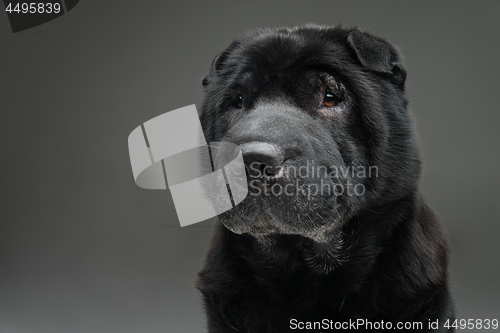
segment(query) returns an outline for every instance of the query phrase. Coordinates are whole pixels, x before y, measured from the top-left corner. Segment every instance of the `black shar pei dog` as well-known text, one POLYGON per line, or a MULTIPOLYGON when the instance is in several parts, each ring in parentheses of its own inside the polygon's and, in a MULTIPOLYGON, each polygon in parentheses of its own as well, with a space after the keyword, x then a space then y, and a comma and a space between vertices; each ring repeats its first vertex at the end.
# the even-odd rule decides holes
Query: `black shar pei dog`
POLYGON ((436 215, 425 203, 418 191, 421 162, 418 137, 404 91, 406 74, 399 52, 385 40, 354 28, 307 25, 302 27, 254 30, 237 39, 213 61, 211 70, 203 80, 206 95, 202 107, 201 120, 207 141, 233 142, 242 148, 250 192, 242 203, 220 216, 206 261, 196 284, 204 299, 209 333, 245 332, 252 333, 311 331, 318 332, 341 330, 361 332, 383 331, 450 332, 446 324, 455 317, 447 280, 449 254, 446 238, 436 215))

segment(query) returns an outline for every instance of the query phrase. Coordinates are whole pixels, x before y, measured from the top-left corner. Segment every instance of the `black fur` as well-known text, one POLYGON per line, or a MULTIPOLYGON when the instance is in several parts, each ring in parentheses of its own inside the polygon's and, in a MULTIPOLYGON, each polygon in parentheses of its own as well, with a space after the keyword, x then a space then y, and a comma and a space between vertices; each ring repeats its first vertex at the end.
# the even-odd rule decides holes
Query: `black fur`
MULTIPOLYGON (((308 25, 303 27, 255 30, 239 38, 215 59, 209 74, 203 81, 206 93, 201 118, 207 141, 227 141, 242 145, 252 141, 270 144, 279 151, 271 178, 261 174, 254 178, 249 172, 250 194, 241 204, 220 216, 206 261, 197 283, 205 303, 209 332, 293 332, 291 320, 304 323, 320 322, 325 319, 337 323, 360 319, 376 322, 423 322, 423 332, 446 332, 445 321, 455 317, 447 282, 448 246, 437 217, 417 193, 421 166, 418 138, 404 92, 406 74, 398 51, 385 40, 357 29, 308 25), (364 188, 364 193, 357 195, 303 192, 319 183, 364 188), (279 177, 275 167, 301 168, 313 172, 315 166, 326 166, 317 176, 300 177, 290 171, 279 177), (294 184, 291 195, 259 194, 256 189, 267 189, 276 184, 294 184), (369 177, 358 174, 332 174, 334 168, 367 169, 376 165, 377 175, 369 177), (429 321, 439 320, 439 330, 429 329, 429 321)), ((316 328, 309 332, 325 332, 328 328, 316 328)), ((364 326, 357 331, 376 331, 364 326)))

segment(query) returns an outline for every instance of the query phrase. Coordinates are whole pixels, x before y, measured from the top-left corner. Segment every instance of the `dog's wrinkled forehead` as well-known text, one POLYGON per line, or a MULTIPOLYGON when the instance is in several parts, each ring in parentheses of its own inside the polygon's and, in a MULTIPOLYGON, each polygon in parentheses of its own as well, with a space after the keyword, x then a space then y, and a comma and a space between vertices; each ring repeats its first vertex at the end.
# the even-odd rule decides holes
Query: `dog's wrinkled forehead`
MULTIPOLYGON (((219 89, 223 88, 226 94, 232 95, 243 94, 246 106, 251 106, 253 102, 261 98, 283 98, 300 107, 306 108, 305 103, 315 98, 314 94, 321 91, 325 85, 324 73, 328 73, 335 77, 341 80, 342 73, 349 71, 344 68, 355 60, 349 53, 348 48, 342 44, 342 39, 338 37, 317 35, 317 31, 294 32, 288 31, 260 34, 247 39, 243 38, 235 42, 215 59, 213 69, 213 79, 218 81, 219 89)), ((347 37, 344 36, 344 45, 347 37)))
POLYGON ((244 73, 258 73, 264 77, 307 70, 321 69, 327 71, 332 71, 346 63, 353 61, 348 49, 345 45, 346 37, 342 40, 339 36, 328 36, 319 34, 315 31, 304 31, 300 33, 289 31, 278 31, 272 34, 269 33, 257 36, 245 42, 238 41, 218 57, 215 64, 216 68, 230 70, 237 70, 244 73))
POLYGON ((321 69, 327 72, 349 72, 366 70, 383 76, 403 90, 406 74, 401 62, 399 52, 388 42, 376 36, 358 30, 339 27, 334 27, 304 26, 306 27, 276 29, 263 29, 250 32, 236 40, 225 50, 214 59, 209 77, 204 79, 203 83, 206 87, 210 82, 210 78, 232 79, 247 72, 253 72, 269 77, 278 73, 308 69, 321 69))

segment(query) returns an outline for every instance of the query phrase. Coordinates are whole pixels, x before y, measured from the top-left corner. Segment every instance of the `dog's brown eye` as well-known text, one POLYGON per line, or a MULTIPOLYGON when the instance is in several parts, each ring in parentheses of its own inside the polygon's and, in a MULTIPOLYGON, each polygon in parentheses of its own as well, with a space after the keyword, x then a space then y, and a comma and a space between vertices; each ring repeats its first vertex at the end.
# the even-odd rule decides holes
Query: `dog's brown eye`
POLYGON ((241 109, 243 108, 243 104, 242 97, 240 94, 235 101, 234 104, 236 108, 241 109))
POLYGON ((324 98, 323 102, 324 106, 331 107, 335 106, 341 101, 340 98, 330 91, 327 91, 324 98))

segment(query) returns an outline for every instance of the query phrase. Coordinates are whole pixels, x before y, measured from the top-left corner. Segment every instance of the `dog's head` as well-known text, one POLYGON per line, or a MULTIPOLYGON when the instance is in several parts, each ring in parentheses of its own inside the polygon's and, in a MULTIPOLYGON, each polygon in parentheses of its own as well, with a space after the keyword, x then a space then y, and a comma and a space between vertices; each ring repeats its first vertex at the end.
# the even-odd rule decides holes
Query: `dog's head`
POLYGON ((203 80, 206 95, 202 108, 201 120, 207 141, 226 141, 241 145, 247 170, 249 193, 244 202, 219 217, 225 226, 234 232, 256 235, 281 234, 298 234, 320 241, 350 218, 364 210, 401 197, 416 187, 420 172, 420 162, 417 139, 404 92, 406 73, 397 50, 383 39, 355 29, 309 25, 303 27, 259 30, 253 31, 236 40, 214 59, 210 72, 203 80))

